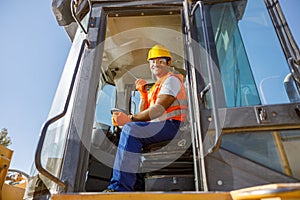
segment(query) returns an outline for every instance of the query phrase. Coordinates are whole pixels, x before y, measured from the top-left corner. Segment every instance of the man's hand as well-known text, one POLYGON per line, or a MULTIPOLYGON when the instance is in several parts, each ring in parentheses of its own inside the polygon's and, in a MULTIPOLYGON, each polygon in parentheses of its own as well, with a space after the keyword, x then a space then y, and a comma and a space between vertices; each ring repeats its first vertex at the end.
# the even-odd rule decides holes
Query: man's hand
POLYGON ((136 88, 138 91, 142 92, 146 91, 146 88, 145 87, 147 83, 145 80, 141 79, 137 79, 135 82, 136 88))
POLYGON ((147 82, 145 80, 141 79, 137 79, 135 83, 136 88, 140 93, 141 99, 147 100, 148 99, 148 95, 145 85, 146 87, 147 82))
POLYGON ((122 126, 130 122, 131 121, 129 115, 128 117, 125 113, 121 112, 113 112, 112 117, 112 124, 115 126, 122 126))

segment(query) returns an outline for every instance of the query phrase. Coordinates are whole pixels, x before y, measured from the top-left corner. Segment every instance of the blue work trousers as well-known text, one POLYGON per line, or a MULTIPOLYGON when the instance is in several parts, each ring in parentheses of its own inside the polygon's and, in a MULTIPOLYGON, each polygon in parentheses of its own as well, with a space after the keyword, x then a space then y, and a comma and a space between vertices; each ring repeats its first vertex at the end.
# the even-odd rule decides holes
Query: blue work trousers
POLYGON ((109 189, 113 189, 117 191, 133 191, 135 187, 136 182, 139 181, 137 177, 139 172, 140 157, 141 151, 143 146, 164 141, 171 140, 177 136, 179 131, 180 123, 182 122, 175 120, 166 120, 168 121, 156 122, 132 122, 125 125, 122 129, 115 159, 112 177, 110 182, 109 189))

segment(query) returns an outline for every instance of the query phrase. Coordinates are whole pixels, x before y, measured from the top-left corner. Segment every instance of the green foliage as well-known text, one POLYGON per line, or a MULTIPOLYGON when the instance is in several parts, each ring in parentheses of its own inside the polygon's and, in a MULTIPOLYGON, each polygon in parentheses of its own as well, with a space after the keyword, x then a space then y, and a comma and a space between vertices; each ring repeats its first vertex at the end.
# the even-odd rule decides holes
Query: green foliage
POLYGON ((10 145, 11 143, 11 138, 7 136, 8 134, 8 130, 6 128, 2 128, 1 132, 0 133, 0 145, 6 146, 6 147, 10 145))

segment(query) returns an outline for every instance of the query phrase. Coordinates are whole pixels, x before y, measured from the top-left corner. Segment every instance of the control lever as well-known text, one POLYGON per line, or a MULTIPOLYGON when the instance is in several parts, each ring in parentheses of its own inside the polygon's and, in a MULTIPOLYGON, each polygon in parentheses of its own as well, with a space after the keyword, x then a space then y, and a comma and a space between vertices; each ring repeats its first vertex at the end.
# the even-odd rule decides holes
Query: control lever
POLYGON ((115 112, 122 112, 128 115, 127 111, 126 111, 122 109, 116 108, 112 108, 111 110, 111 114, 113 114, 115 112))

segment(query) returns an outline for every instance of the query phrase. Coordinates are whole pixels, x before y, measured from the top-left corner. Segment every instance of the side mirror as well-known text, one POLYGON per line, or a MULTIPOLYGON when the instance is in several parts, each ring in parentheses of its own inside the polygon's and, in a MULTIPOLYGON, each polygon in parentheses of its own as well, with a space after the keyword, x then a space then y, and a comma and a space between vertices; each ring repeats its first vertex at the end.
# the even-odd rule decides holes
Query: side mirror
POLYGON ((300 102, 300 96, 297 88, 295 84, 295 81, 291 73, 289 73, 284 80, 284 86, 287 94, 290 101, 290 102, 294 103, 295 102, 300 102))

